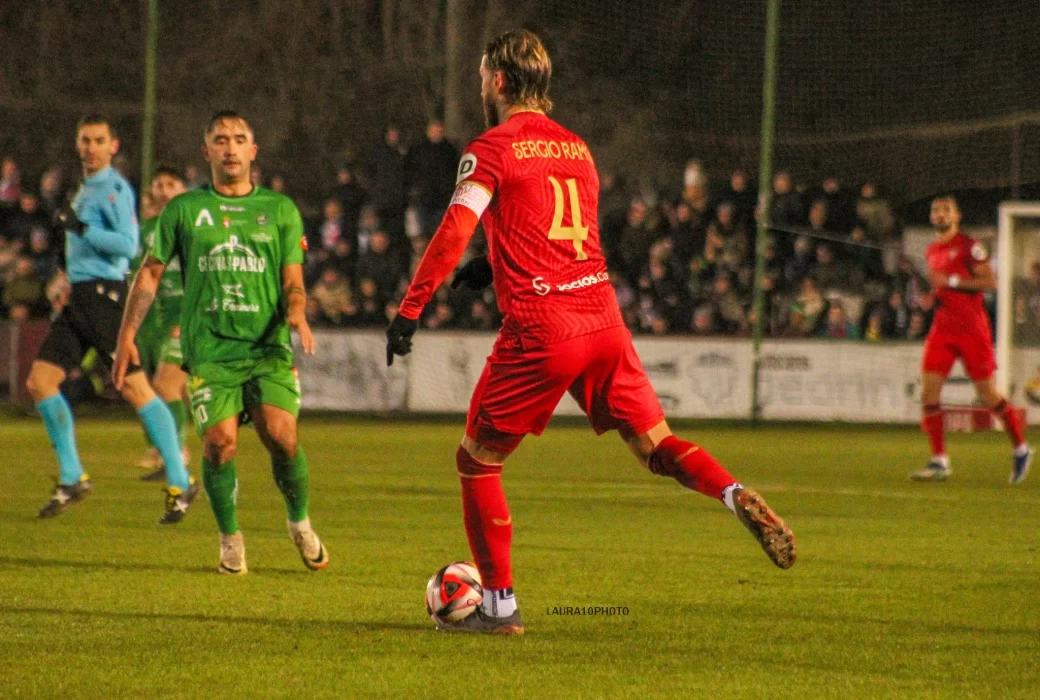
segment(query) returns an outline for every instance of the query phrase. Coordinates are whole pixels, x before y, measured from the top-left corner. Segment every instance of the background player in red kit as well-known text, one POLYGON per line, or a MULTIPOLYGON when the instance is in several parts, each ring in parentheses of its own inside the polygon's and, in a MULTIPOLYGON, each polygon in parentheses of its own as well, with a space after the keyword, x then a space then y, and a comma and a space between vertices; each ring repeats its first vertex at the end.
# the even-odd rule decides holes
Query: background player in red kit
POLYGON ((961 214, 954 196, 942 195, 932 201, 930 217, 936 236, 926 252, 931 284, 936 291, 939 305, 925 343, 922 365, 922 428, 928 434, 933 455, 926 468, 910 475, 912 479, 920 481, 943 481, 952 473, 944 444, 944 420, 940 401, 941 391, 954 362, 959 356, 967 374, 974 383, 978 397, 1002 421, 1014 447, 1013 466, 1009 481, 1015 485, 1026 478, 1033 452, 1024 440, 1022 423, 1010 403, 998 393, 993 375, 996 365, 989 321, 983 305, 982 293, 995 288, 995 278, 985 248, 978 242, 960 231, 961 214))
POLYGON ((488 240, 488 259, 469 263, 455 278, 486 284, 493 278, 504 324, 472 397, 465 434, 457 455, 467 536, 486 591, 481 609, 448 629, 521 635, 523 626, 513 593, 510 557, 512 522, 500 480, 503 463, 527 433, 541 434, 565 391, 569 391, 588 416, 597 434, 616 429, 640 462, 657 474, 673 477, 683 485, 723 501, 758 540, 776 566, 788 568, 796 561, 793 533, 756 492, 746 489, 703 449, 671 434, 659 403, 636 354, 608 278, 597 229, 599 180, 589 149, 579 137, 548 118, 551 62, 535 34, 523 30, 506 33, 489 42, 480 66, 481 92, 489 129, 466 148, 460 163, 457 187, 449 209, 422 260, 398 314, 388 329, 387 359, 408 353, 422 308, 459 261, 481 217, 488 240))

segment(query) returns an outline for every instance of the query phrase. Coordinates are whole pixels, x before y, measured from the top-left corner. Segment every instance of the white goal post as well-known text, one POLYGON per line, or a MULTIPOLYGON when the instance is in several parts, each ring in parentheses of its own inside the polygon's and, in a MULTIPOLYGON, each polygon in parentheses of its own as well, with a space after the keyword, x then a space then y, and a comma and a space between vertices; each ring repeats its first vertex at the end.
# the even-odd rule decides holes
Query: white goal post
POLYGON ((997 303, 996 356, 998 368, 996 374, 997 388, 1005 396, 1010 395, 1012 362, 1014 303, 1014 282, 1017 275, 1024 274, 1026 269, 1021 266, 1026 262, 1015 258, 1014 236, 1016 219, 1024 217, 1040 220, 1040 202, 1018 201, 1006 201, 999 205, 997 240, 997 303))

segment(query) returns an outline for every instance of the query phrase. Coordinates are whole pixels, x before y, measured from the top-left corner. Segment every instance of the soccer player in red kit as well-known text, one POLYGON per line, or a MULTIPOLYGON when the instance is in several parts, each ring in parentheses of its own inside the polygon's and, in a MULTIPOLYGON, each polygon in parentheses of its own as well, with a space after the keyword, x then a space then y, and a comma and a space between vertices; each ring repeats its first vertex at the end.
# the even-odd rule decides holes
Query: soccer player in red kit
POLYGON ((487 234, 489 257, 468 263, 455 275, 478 287, 493 281, 504 322, 471 400, 464 437, 456 455, 467 535, 485 592, 480 609, 446 629, 521 635, 523 626, 513 593, 510 554, 512 523, 500 477, 504 462, 526 434, 541 434, 566 390, 584 410, 597 434, 616 429, 639 461, 656 474, 672 477, 683 485, 722 501, 754 535, 772 561, 785 570, 795 562, 794 534, 756 492, 742 487, 707 451, 672 434, 634 348, 610 284, 597 228, 599 178, 588 147, 579 137, 548 118, 551 62, 538 37, 523 29, 500 35, 488 44, 480 66, 482 100, 489 129, 466 148, 460 162, 456 191, 449 207, 418 268, 398 313, 388 329, 387 359, 408 353, 422 308, 459 261, 480 219, 487 234))
POLYGON ((1027 476, 1033 452, 1024 439, 1022 422, 1011 404, 997 392, 994 376, 996 365, 989 321, 983 305, 982 293, 994 289, 996 285, 986 249, 978 242, 960 231, 961 214, 956 199, 948 194, 932 200, 930 219, 936 235, 926 252, 931 284, 936 291, 938 306, 931 329, 925 341, 922 365, 922 428, 928 435, 933 456, 926 468, 910 475, 915 481, 943 481, 952 473, 944 444, 944 422, 940 399, 942 388, 955 361, 959 357, 981 400, 1002 422, 1014 448, 1010 484, 1020 483, 1027 476))

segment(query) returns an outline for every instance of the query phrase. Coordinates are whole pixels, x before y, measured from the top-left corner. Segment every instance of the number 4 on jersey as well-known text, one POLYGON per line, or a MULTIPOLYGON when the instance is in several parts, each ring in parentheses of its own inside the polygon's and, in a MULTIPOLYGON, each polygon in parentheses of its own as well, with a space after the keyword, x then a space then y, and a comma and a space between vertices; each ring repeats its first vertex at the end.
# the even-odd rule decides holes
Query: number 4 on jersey
POLYGON ((564 206, 564 198, 562 186, 554 176, 548 176, 555 194, 555 207, 552 224, 548 234, 549 240, 571 240, 577 253, 576 260, 583 261, 588 259, 586 254, 583 250, 583 243, 588 237, 588 227, 582 225, 582 220, 578 196, 576 178, 570 178, 565 181, 567 186, 570 203, 572 226, 563 226, 564 206))

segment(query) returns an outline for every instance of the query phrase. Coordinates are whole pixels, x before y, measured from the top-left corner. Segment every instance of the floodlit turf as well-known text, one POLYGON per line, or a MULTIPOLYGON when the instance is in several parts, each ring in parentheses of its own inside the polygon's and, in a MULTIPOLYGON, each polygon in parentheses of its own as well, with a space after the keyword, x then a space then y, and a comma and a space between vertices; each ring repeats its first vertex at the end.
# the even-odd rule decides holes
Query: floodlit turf
POLYGON ((38 421, 7 418, 0 430, 0 696, 75 698, 553 697, 904 698, 1035 697, 1040 683, 1040 468, 1019 488, 1007 485, 1010 451, 1000 433, 952 436, 953 477, 943 484, 911 484, 906 473, 923 465, 924 438, 912 429, 812 427, 743 428, 698 425, 680 432, 706 446, 785 517, 798 537, 798 562, 791 571, 776 570, 724 506, 639 469, 616 437, 595 438, 588 430, 561 426, 521 446, 504 478, 515 524, 514 561, 516 591, 528 629, 524 638, 458 637, 435 632, 422 607, 425 581, 439 566, 468 556, 454 467, 460 424, 303 419, 302 436, 312 470, 312 521, 332 554, 327 572, 306 572, 285 531, 284 510, 255 435, 245 432, 239 454, 240 512, 251 573, 241 579, 217 575, 217 534, 204 497, 179 527, 158 527, 163 495, 130 465, 142 450, 138 427, 128 419, 84 419, 77 426, 84 461, 96 482, 95 495, 52 521, 37 521, 34 514, 46 499, 55 463, 38 421), (628 615, 551 615, 565 606, 621 606, 628 615))

